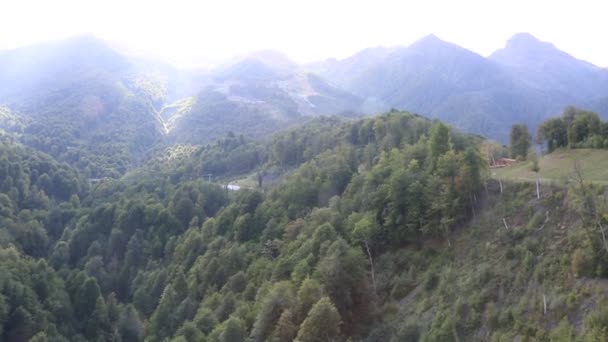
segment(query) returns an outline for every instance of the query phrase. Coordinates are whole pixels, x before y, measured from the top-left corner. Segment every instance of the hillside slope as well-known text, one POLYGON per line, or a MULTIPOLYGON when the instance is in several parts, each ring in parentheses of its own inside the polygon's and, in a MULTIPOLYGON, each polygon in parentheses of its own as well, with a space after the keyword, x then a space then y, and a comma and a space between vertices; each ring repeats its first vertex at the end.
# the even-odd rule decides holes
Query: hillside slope
POLYGON ((574 205, 575 195, 563 187, 544 187, 543 197, 539 201, 531 184, 505 183, 503 192, 499 191, 498 184, 491 182, 488 194, 482 197, 477 217, 455 232, 450 246, 430 242, 416 248, 407 248, 387 254, 377 261, 377 267, 388 271, 381 276, 386 280, 387 292, 392 298, 384 309, 389 318, 371 333, 369 341, 502 341, 525 340, 548 341, 574 341, 603 340, 607 336, 602 331, 608 317, 603 306, 608 298, 608 284, 605 280, 587 276, 584 266, 591 254, 584 237, 586 233, 574 205))
POLYGON ((16 49, 0 54, 0 100, 13 115, 19 118, 20 126, 18 130, 3 121, 1 126, 20 135, 23 142, 38 149, 77 166, 89 176, 94 178, 108 176, 116 177, 135 165, 142 154, 163 136, 163 124, 155 109, 163 100, 163 91, 161 85, 133 65, 129 60, 115 52, 103 42, 88 35, 67 40, 16 49))
POLYGON ((211 142, 229 132, 256 138, 266 136, 287 127, 299 124, 314 116, 335 114, 348 115, 359 111, 361 102, 359 98, 330 84, 322 78, 304 71, 296 64, 280 53, 272 51, 264 51, 248 55, 227 64, 210 73, 208 81, 199 85, 203 89, 196 95, 166 108, 171 111, 172 115, 162 115, 168 119, 168 141, 173 142, 198 144, 211 142))
POLYGON ((6 140, 0 147, 0 172, 7 176, 0 186, 0 209, 4 213, 0 232, 0 339, 20 342, 39 339, 81 341, 228 341, 435 341, 572 340, 574 335, 584 340, 607 340, 608 314, 603 303, 607 298, 608 260, 596 221, 605 224, 604 190, 595 186, 543 187, 542 198, 536 199, 534 184, 503 182, 503 191, 495 181, 486 182, 484 162, 476 151, 481 138, 457 132, 438 122, 408 113, 392 112, 377 117, 354 121, 321 118, 273 136, 267 143, 251 142, 231 134, 211 146, 171 151, 121 179, 105 179, 89 188, 72 168, 6 140), (212 170, 215 175, 238 175, 275 170, 288 173, 277 183, 232 192, 204 176, 212 170), (594 204, 597 211, 584 210, 594 204))
MULTIPOLYGON (((602 184, 608 184, 608 151, 600 149, 562 149, 542 156, 539 161, 539 165, 540 169, 538 175, 542 181, 553 182, 564 184, 572 182, 575 177, 575 166, 579 168, 586 181, 602 184)), ((522 162, 511 166, 492 170, 493 177, 518 181, 534 181, 538 176, 530 170, 530 162, 522 162)))

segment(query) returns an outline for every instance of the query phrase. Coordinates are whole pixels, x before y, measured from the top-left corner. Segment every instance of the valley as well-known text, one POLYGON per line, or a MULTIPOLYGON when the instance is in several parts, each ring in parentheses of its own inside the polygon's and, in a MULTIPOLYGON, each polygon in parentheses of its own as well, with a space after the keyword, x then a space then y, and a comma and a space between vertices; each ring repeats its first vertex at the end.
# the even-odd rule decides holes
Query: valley
POLYGON ((263 50, 234 58, 207 69, 180 69, 162 61, 134 57, 90 35, 0 51, 0 341, 290 342, 608 341, 608 245, 605 228, 608 224, 608 123, 607 118, 608 70, 577 59, 528 34, 516 34, 502 48, 486 57, 430 35, 408 46, 369 48, 344 59, 298 64, 276 50, 263 50))
POLYGON ((358 118, 395 108, 412 111, 444 121, 463 131, 480 134, 504 143, 507 139, 506 128, 515 123, 525 123, 534 130, 542 120, 556 114, 568 105, 588 107, 608 116, 602 101, 608 91, 608 71, 577 59, 527 34, 517 34, 503 48, 486 58, 433 36, 426 37, 407 47, 368 49, 345 59, 298 65, 280 52, 265 50, 236 58, 210 70, 181 70, 162 62, 130 57, 114 50, 106 43, 92 36, 84 36, 17 49, 0 53, 0 103, 11 116, 0 116, 0 128, 18 134, 21 141, 74 165, 91 177, 117 177, 141 164, 151 151, 176 144, 208 144, 230 133, 256 139, 286 128, 298 126, 317 116, 332 115, 348 118, 358 118), (38 79, 38 70, 47 70, 44 79, 38 79))

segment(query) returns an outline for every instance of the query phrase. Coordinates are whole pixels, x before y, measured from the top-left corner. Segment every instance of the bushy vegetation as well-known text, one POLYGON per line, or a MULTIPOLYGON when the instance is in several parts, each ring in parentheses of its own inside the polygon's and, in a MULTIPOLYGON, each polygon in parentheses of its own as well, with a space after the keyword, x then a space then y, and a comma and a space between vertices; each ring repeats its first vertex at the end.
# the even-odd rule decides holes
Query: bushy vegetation
POLYGON ((508 184, 503 194, 486 177, 486 166, 477 149, 480 139, 458 133, 441 123, 407 113, 395 112, 354 122, 319 118, 303 128, 286 131, 263 143, 231 135, 205 148, 174 150, 146 165, 142 170, 117 180, 107 179, 89 187, 72 168, 7 141, 0 147, 12 184, 0 187, 4 222, 0 234, 0 337, 12 341, 293 341, 399 341, 500 340, 517 337, 549 340, 549 336, 603 336, 605 316, 583 293, 594 287, 574 277, 604 277, 604 261, 598 217, 603 225, 602 207, 595 195, 601 192, 582 183, 571 191, 577 194, 570 205, 563 189, 553 188, 536 201, 527 184, 508 184), (206 181, 205 174, 232 175, 270 171, 287 172, 278 184, 232 191, 206 181), (565 315, 580 307, 594 308, 584 324, 565 315), (549 300, 547 315, 538 304, 541 294, 549 300), (563 240, 561 222, 573 223, 563 240), (558 208, 571 205, 574 218, 558 208))
POLYGON ((608 122, 602 121, 596 113, 571 107, 567 107, 564 111, 561 117, 548 119, 541 124, 538 129, 537 138, 540 143, 546 144, 548 152, 553 152, 555 149, 563 147, 578 148, 608 148, 608 122))

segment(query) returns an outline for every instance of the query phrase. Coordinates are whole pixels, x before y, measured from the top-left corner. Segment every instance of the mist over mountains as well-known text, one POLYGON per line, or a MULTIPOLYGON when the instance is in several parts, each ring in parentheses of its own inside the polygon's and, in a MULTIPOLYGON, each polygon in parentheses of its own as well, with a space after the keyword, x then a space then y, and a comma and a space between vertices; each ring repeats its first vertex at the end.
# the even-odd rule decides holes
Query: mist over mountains
POLYGON ((608 93, 608 71, 575 58, 547 43, 540 41, 528 34, 522 33, 514 36, 507 42, 506 47, 486 58, 453 44, 445 42, 431 35, 407 47, 388 49, 384 48, 368 49, 341 61, 331 60, 311 65, 311 69, 357 95, 383 109, 392 107, 404 108, 446 121, 460 128, 504 141, 508 126, 515 122, 522 122, 534 126, 542 119, 555 114, 566 105, 590 106, 608 93))
POLYGON ((586 107, 608 116, 608 71, 572 57, 549 43, 540 41, 528 34, 522 33, 512 37, 505 46, 487 58, 431 35, 407 47, 369 48, 343 60, 331 59, 300 66, 279 52, 267 50, 236 58, 210 70, 180 70, 164 62, 126 56, 91 35, 0 52, 0 104, 3 108, 0 123, 5 130, 16 132, 24 142, 78 166, 92 177, 121 174, 142 159, 149 150, 158 145, 178 143, 205 144, 230 133, 255 138, 263 137, 280 129, 306 122, 309 118, 321 115, 336 115, 350 117, 373 114, 393 108, 412 111, 447 122, 462 130, 506 141, 508 129, 513 123, 526 123, 533 129, 542 120, 557 113, 567 105, 586 107), (110 170, 97 168, 99 158, 115 165, 110 170))
POLYGON ((208 69, 183 69, 146 55, 136 55, 89 35, 0 52, 0 341, 113 341, 248 342, 555 341, 608 341, 608 205, 608 122, 589 109, 608 116, 608 71, 580 60, 528 34, 518 34, 487 58, 432 35, 406 47, 368 48, 348 58, 298 64, 279 51, 265 50, 234 58, 208 69))

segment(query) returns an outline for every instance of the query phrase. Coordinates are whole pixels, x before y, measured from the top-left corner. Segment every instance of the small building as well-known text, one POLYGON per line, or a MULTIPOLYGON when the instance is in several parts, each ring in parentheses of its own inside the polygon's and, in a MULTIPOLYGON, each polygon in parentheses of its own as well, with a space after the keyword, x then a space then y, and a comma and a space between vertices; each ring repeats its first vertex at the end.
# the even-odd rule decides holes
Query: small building
POLYGON ((242 188, 238 185, 232 184, 228 184, 227 186, 226 184, 226 189, 233 191, 238 191, 242 188))
POLYGON ((490 168, 500 168, 515 164, 517 161, 518 160, 507 158, 499 158, 490 163, 490 168))

